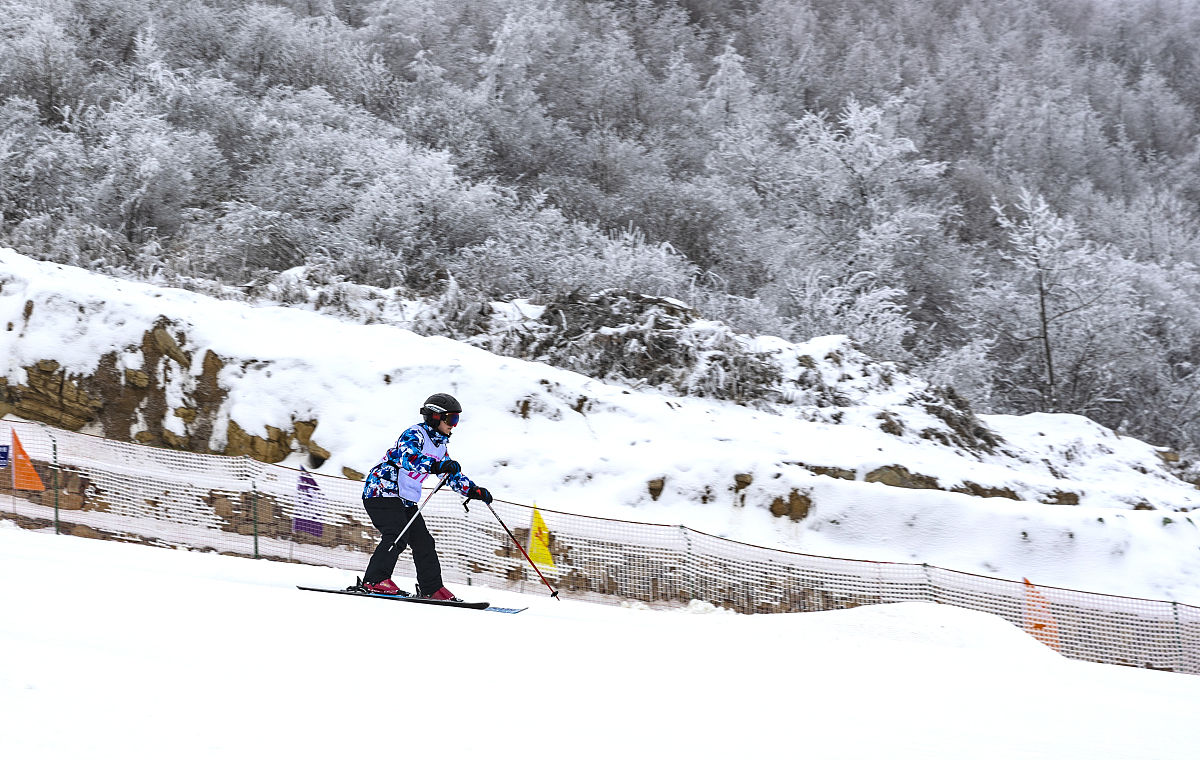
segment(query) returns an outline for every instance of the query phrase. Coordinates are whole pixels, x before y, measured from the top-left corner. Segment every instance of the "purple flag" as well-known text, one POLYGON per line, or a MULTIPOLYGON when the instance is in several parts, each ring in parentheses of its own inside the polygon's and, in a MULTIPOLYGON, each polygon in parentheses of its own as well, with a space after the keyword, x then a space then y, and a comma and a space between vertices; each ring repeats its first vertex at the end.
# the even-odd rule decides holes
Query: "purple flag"
POLYGON ((320 519, 322 512, 324 498, 313 476, 302 466, 297 486, 297 500, 293 523, 293 532, 301 532, 320 537, 323 532, 323 525, 320 519))

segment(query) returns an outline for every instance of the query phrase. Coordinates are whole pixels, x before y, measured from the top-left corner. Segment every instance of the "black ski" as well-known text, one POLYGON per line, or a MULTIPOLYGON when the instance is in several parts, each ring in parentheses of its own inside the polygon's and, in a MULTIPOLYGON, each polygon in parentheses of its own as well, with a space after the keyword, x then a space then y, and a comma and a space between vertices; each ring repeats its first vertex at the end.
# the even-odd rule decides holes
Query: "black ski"
POLYGON ((461 608, 465 609, 482 610, 514 614, 522 611, 528 608, 515 608, 493 607, 487 602, 474 602, 432 599, 405 595, 393 595, 366 593, 356 590, 352 587, 348 589, 337 589, 297 586, 298 589, 325 593, 338 594, 358 597, 382 599, 461 608))

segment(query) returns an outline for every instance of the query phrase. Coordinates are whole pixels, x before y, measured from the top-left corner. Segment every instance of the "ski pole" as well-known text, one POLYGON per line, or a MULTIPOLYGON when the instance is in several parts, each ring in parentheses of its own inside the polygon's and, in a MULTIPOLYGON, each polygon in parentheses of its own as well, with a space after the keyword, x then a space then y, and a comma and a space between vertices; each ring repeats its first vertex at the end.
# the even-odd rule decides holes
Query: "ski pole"
MULTIPOLYGON (((512 541, 517 546, 546 586, 550 589, 552 597, 561 601, 558 591, 554 589, 530 557, 523 546, 519 543, 513 534, 501 519, 489 502, 485 502, 491 512, 498 522, 504 529, 512 541)), ((468 498, 464 503, 464 508, 470 499, 468 498)))
POLYGON ((392 545, 391 550, 395 549, 408 529, 421 513, 424 507, 435 493, 441 488, 449 477, 449 473, 441 476, 435 488, 422 500, 417 509, 417 511, 400 532, 392 545))

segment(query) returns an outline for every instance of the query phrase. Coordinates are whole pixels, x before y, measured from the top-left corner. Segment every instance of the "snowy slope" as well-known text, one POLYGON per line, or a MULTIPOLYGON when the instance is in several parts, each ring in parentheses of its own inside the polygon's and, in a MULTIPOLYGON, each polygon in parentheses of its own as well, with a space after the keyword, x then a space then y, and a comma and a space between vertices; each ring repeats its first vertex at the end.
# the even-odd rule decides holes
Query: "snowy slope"
MULTIPOLYGON (((367 471, 404 427, 416 420, 419 403, 435 390, 453 392, 467 408, 450 448, 470 476, 504 499, 580 513, 679 525, 747 542, 832 556, 920 562, 1047 585, 1200 603, 1200 529, 1185 512, 1200 504, 1200 491, 1170 475, 1154 447, 1069 415, 982 418, 1003 441, 990 451, 944 442, 954 432, 919 400, 928 396, 924 382, 873 362, 835 335, 795 345, 763 337, 761 348, 774 350, 791 383, 793 403, 766 410, 618 387, 546 365, 497 356, 461 343, 379 324, 353 324, 300 309, 219 301, 191 293, 100 277, 79 269, 44 264, 0 248, 0 323, 11 326, 0 334, 0 369, 11 388, 27 381, 25 368, 50 358, 72 375, 89 375, 105 352, 118 352, 118 370, 143 369, 142 336, 164 317, 192 364, 182 369, 167 361, 151 369, 166 388, 169 405, 184 404, 193 392, 207 350, 227 360, 218 380, 228 390, 209 444, 220 450, 231 420, 253 435, 311 418, 320 421, 312 439, 332 454, 321 472, 367 471), (868 473, 898 467, 936 481, 939 490, 899 488, 866 481, 868 473), (811 500, 806 514, 778 518, 770 511, 796 493, 811 500), (949 492, 972 486, 1016 495, 1020 500, 949 492), (814 387, 837 393, 837 407, 819 403, 814 387), (1078 505, 1037 503, 1070 493, 1078 505), (648 484, 660 478, 663 492, 655 499, 648 484)), ((166 423, 186 432, 183 420, 167 414, 166 423)), ((285 464, 306 463, 298 449, 285 464)))
POLYGON ((1170 760, 1194 757, 1199 738, 1200 681, 1198 677, 1068 661, 995 616, 916 602, 820 613, 742 616, 696 604, 687 611, 657 612, 487 591, 490 602, 530 608, 514 616, 297 592, 295 584, 336 585, 346 581, 342 571, 34 533, 0 525, 0 758, 257 758, 436 757, 440 758, 793 757, 910 760, 1170 760), (52 593, 46 579, 69 579, 74 593, 52 593))

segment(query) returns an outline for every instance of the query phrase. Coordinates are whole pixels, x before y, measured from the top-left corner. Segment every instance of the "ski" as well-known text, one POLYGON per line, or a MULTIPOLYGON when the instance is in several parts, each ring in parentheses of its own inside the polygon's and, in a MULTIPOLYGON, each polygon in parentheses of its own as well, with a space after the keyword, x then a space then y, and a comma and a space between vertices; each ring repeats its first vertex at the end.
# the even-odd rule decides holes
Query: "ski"
POLYGON ((391 595, 366 593, 350 589, 337 589, 297 586, 298 589, 318 592, 344 595, 367 598, 373 598, 461 608, 465 609, 482 610, 513 614, 523 611, 529 608, 517 608, 493 607, 487 602, 475 602, 443 600, 404 595, 391 595))

